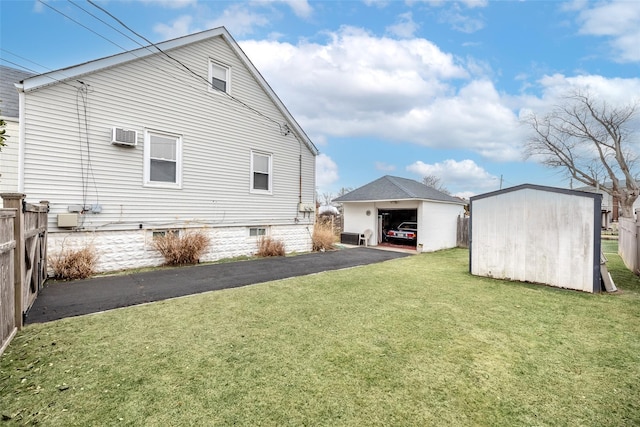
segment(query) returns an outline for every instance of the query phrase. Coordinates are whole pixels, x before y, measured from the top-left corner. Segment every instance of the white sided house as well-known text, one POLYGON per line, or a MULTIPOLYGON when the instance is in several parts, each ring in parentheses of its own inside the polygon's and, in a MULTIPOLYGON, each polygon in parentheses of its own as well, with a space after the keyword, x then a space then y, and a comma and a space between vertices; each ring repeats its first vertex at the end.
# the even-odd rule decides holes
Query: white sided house
POLYGON ((205 230, 212 242, 201 262, 256 253, 258 239, 264 235, 283 241, 287 252, 311 250, 311 234, 315 217, 315 160, 318 150, 225 28, 221 27, 26 79, 16 85, 19 95, 21 130, 15 191, 26 194, 28 201, 50 201, 48 252, 53 256, 63 249, 93 245, 98 255, 98 272, 158 265, 165 262, 152 246, 153 236, 170 231, 205 230))
POLYGON ((470 273, 476 275, 518 281, 544 284, 556 287, 591 292, 600 292, 601 288, 601 198, 601 194, 557 188, 526 184, 472 197, 470 201, 471 218, 470 227, 470 273))
POLYGON ((14 83, 22 80, 33 75, 33 74, 0 65, 0 118, 5 121, 5 146, 0 149, 0 193, 11 192, 16 192, 18 187, 18 180, 19 134, 20 130, 19 123, 19 108, 18 95, 14 83))
POLYGON ((370 229, 372 233, 366 244, 372 246, 384 244, 386 231, 397 227, 404 222, 417 222, 416 251, 427 252, 456 247, 457 243, 457 218, 464 215, 464 207, 466 203, 462 200, 448 195, 414 180, 387 175, 333 200, 343 205, 344 232, 359 235, 370 229))

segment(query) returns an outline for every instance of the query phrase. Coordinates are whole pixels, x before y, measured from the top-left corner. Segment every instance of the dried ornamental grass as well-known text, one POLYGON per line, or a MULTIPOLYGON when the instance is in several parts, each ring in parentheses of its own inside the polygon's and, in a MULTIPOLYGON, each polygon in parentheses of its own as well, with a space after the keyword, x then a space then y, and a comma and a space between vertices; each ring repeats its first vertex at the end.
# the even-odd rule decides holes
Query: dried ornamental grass
POLYGON ((257 255, 261 257, 281 256, 285 256, 285 247, 284 242, 274 239, 270 237, 262 236, 258 243, 258 250, 257 255))
POLYGON ((312 251, 322 251, 335 249, 334 248, 336 237, 330 224, 322 223, 315 223, 312 238, 312 251))
POLYGON ((155 237, 153 241, 153 247, 161 253, 165 260, 165 264, 170 265, 196 264, 210 243, 208 236, 200 231, 186 233, 181 236, 178 232, 168 232, 162 236, 155 237))
POLYGON ((93 275, 95 271, 95 264, 97 260, 97 256, 93 246, 88 246, 81 249, 63 249, 55 256, 49 257, 49 262, 53 270, 55 279, 64 280, 71 280, 84 279, 93 275))

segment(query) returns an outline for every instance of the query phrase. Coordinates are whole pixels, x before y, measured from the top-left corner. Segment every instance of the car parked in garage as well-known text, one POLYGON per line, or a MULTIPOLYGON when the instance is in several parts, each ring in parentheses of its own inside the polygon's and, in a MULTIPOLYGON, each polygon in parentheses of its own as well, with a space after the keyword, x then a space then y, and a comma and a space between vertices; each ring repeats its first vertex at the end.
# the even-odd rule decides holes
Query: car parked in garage
POLYGON ((415 244, 417 237, 417 222, 402 222, 397 228, 393 229, 387 231, 386 235, 387 241, 401 241, 405 243, 410 242, 415 244))

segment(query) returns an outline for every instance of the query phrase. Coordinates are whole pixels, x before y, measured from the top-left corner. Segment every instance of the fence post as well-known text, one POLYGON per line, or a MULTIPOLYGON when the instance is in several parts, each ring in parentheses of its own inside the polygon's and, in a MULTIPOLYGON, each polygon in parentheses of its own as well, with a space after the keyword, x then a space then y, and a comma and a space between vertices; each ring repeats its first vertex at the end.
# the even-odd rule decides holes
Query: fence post
POLYGON ((4 208, 15 209, 16 213, 14 224, 14 239, 16 243, 14 250, 14 277, 15 325, 19 331, 23 325, 23 282, 25 274, 24 255, 24 221, 23 202, 26 196, 21 193, 1 193, 4 208))

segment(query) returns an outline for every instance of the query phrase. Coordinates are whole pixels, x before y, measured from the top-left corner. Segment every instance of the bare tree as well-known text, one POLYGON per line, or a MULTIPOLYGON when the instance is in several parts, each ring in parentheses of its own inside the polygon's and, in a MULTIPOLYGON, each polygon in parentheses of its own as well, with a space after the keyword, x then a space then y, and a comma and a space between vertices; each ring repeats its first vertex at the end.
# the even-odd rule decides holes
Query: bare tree
POLYGON ((640 189, 634 171, 637 154, 630 149, 634 134, 631 125, 638 106, 638 100, 623 107, 613 107, 586 92, 574 91, 565 96, 562 104, 557 106, 549 113, 542 118, 532 114, 523 120, 532 127, 533 133, 526 146, 527 157, 539 158, 542 163, 550 167, 564 169, 568 176, 591 187, 598 188, 620 201, 622 217, 633 217, 633 205, 640 194, 640 189))
POLYGON ((449 190, 445 187, 441 179, 435 175, 428 175, 423 177, 422 183, 427 186, 428 186, 448 195, 450 195, 450 194, 449 190))
POLYGON ((331 204, 331 202, 334 197, 332 193, 330 192, 324 192, 322 195, 322 199, 323 203, 322 204, 327 206, 331 204))

